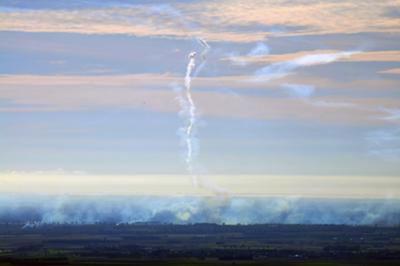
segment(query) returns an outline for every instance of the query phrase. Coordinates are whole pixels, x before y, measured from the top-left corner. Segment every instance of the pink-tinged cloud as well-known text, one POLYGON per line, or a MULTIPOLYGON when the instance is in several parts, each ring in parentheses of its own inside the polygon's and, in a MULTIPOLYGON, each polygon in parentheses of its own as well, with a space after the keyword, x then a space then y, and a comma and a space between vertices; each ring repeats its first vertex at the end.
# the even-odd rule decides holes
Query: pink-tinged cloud
POLYGON ((397 0, 375 1, 368 1, 361 5, 359 1, 322 2, 318 1, 311 1, 306 4, 299 2, 288 2, 284 0, 277 1, 222 1, 186 2, 173 5, 133 5, 102 7, 95 6, 83 9, 37 10, 20 10, 16 9, 0 12, 0 30, 7 31, 52 32, 68 32, 90 34, 123 34, 139 36, 156 36, 182 38, 193 36, 201 36, 208 40, 221 41, 246 42, 260 41, 271 35, 289 35, 332 34, 370 32, 383 32, 392 33, 400 31, 398 18, 384 15, 388 9, 399 4, 397 0), (274 29, 275 25, 280 25, 279 29, 274 29))
MULTIPOLYGON (((104 76, 0 76, 0 98, 9 101, 13 104, 0 108, 1 112, 42 111, 48 111, 67 110, 71 111, 101 108, 132 108, 175 113, 179 112, 179 104, 176 100, 176 94, 171 87, 182 79, 168 75, 145 74, 147 75, 104 76)), ((205 84, 209 86, 218 86, 221 78, 203 78, 199 77, 195 80, 193 96, 202 115, 208 116, 254 118, 259 119, 289 119, 312 120, 323 123, 356 124, 383 124, 389 121, 378 119, 380 112, 375 106, 383 106, 387 108, 398 108, 398 100, 390 98, 368 98, 328 97, 315 97, 315 100, 326 103, 332 102, 328 112, 317 105, 311 105, 295 99, 268 97, 257 97, 250 95, 238 95, 213 91, 200 91, 201 86, 205 84), (341 102, 364 107, 356 108, 350 112, 341 105, 333 106, 337 102, 341 102)), ((233 77, 222 77, 221 80, 228 84, 235 84, 245 90, 250 84, 245 82, 240 83, 233 77)))

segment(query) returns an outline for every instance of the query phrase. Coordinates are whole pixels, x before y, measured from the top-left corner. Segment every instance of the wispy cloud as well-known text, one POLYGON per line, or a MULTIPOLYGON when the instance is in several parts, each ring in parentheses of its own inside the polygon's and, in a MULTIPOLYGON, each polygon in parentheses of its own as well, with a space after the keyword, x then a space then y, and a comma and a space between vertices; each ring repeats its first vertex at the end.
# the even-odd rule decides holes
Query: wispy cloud
POLYGON ((381 107, 377 109, 381 111, 382 111, 386 114, 382 117, 382 119, 391 121, 400 120, 400 108, 387 108, 381 107))
POLYGON ((318 101, 314 101, 312 104, 319 107, 336 108, 358 108, 358 105, 354 103, 350 102, 342 102, 332 101, 320 100, 316 100, 318 101))
POLYGON ((380 129, 382 130, 377 130, 369 132, 366 137, 367 142, 369 151, 367 152, 371 155, 387 160, 400 160, 400 129, 380 129))
MULTIPOLYGON (((263 56, 254 57, 248 56, 241 56, 237 55, 226 58, 222 58, 222 60, 231 60, 241 61, 247 64, 252 63, 277 63, 287 61, 292 61, 296 60, 300 58, 305 58, 305 60, 318 60, 317 57, 325 54, 326 60, 329 60, 330 56, 336 54, 347 53, 346 52, 335 50, 312 50, 310 51, 301 51, 292 53, 274 54, 266 54, 263 56)), ((349 52, 348 56, 339 57, 335 59, 335 61, 354 62, 400 62, 400 51, 396 50, 392 50, 390 51, 357 51, 349 52)))
POLYGON ((293 71, 303 67, 305 67, 324 64, 328 64, 336 61, 342 58, 346 58, 358 52, 356 51, 347 51, 343 52, 334 53, 312 54, 299 57, 289 61, 279 62, 268 65, 257 70, 254 75, 256 81, 266 81, 274 79, 278 79, 284 77, 288 75, 293 71))
POLYGON ((393 69, 388 69, 380 71, 380 73, 387 74, 393 74, 400 75, 400 68, 391 68, 393 69))
MULTIPOLYGON (((400 127, 387 129, 387 128, 372 131, 367 134, 366 139, 368 146, 368 152, 370 155, 378 157, 385 160, 397 161, 400 160, 400 127)), ((378 118, 389 122, 393 124, 397 124, 400 120, 400 108, 389 108, 380 106, 380 107, 375 108, 379 111, 385 115, 380 115, 378 118)))
POLYGON ((343 101, 339 102, 334 100, 321 100, 317 98, 312 97, 315 91, 315 87, 310 85, 294 84, 283 84, 282 86, 287 94, 291 97, 296 98, 303 101, 304 103, 312 105, 317 107, 328 108, 358 108, 357 104, 351 102, 347 102, 343 101))
MULTIPOLYGON (((0 30, 7 31, 40 32, 56 32, 90 34, 122 34, 146 37, 188 38, 195 36, 201 35, 208 40, 235 41, 243 42, 249 40, 247 33, 225 32, 220 32, 212 29, 202 27, 197 21, 201 21, 201 17, 193 16, 181 11, 173 5, 163 4, 153 5, 149 4, 145 5, 110 6, 106 7, 102 6, 92 6, 87 8, 67 9, 0 9, 0 30)), ((253 39, 253 40, 262 38, 260 36, 253 39)))
MULTIPOLYGON (((87 110, 102 108, 131 108, 175 113, 179 111, 179 106, 175 99, 176 95, 170 88, 170 84, 178 83, 182 77, 166 74, 162 75, 154 74, 139 74, 135 75, 75 76, 48 76, 6 75, 0 76, 0 98, 6 99, 11 103, 0 107, 0 112, 63 111, 87 110)), ((194 81, 196 89, 192 92, 200 111, 205 116, 253 118, 258 119, 302 119, 325 123, 354 124, 387 124, 393 122, 385 119, 378 119, 383 113, 375 107, 380 106, 391 109, 398 105, 398 100, 391 98, 358 98, 318 96, 310 95, 314 104, 303 101, 289 101, 285 98, 269 97, 254 97, 254 95, 242 93, 240 97, 234 94, 208 88, 220 88, 221 86, 233 89, 237 89, 236 92, 244 91, 252 84, 261 90, 268 88, 262 83, 248 83, 249 76, 228 76, 226 77, 199 77, 194 81), (357 105, 364 108, 354 108, 352 112, 345 111, 344 105, 357 105), (329 112, 318 112, 322 105, 333 107, 329 112)), ((296 96, 311 94, 311 89, 304 87, 295 89, 293 83, 288 83, 290 88, 285 88, 296 96)), ((270 89, 274 89, 281 84, 271 82, 270 89)))
POLYGON ((243 42, 261 41, 270 35, 298 35, 373 32, 399 32, 398 18, 391 16, 385 16, 389 7, 399 4, 396 0, 376 1, 369 1, 366 5, 361 5, 356 1, 327 2, 313 1, 306 4, 299 2, 289 4, 284 0, 271 2, 249 1, 245 3, 241 1, 220 1, 216 3, 207 1, 176 3, 172 5, 161 4, 157 5, 151 4, 138 5, 115 2, 106 4, 97 2, 85 5, 72 5, 72 8, 66 8, 66 5, 59 7, 52 5, 45 9, 38 7, 28 6, 23 9, 19 7, 3 7, 0 11, 0 30, 15 31, 44 32, 69 32, 91 34, 124 34, 140 36, 158 36, 184 38, 188 36, 195 36, 199 33, 208 40, 243 42), (276 25, 289 25, 282 30, 281 27, 277 29, 276 25))
POLYGON ((265 43, 260 42, 258 43, 257 43, 255 47, 246 55, 252 57, 262 56, 268 54, 269 54, 270 49, 269 48, 265 43))
POLYGON ((183 6, 184 9, 195 13, 203 18, 203 23, 207 25, 215 24, 221 27, 228 27, 232 30, 231 25, 289 25, 296 28, 280 32, 272 31, 265 31, 267 36, 271 34, 289 35, 328 34, 370 32, 374 31, 379 32, 398 32, 398 18, 385 16, 388 8, 398 5, 397 0, 375 1, 370 1, 363 5, 356 1, 342 1, 338 2, 330 1, 308 1, 305 3, 302 1, 292 2, 284 0, 276 1, 236 1, 224 1, 199 3, 183 6), (219 11, 224 9, 224 13, 219 11))
POLYGON ((222 60, 226 59, 230 60, 232 64, 244 66, 248 64, 250 59, 257 58, 267 55, 268 53, 269 55, 270 49, 266 44, 262 42, 258 42, 246 55, 242 56, 235 52, 231 52, 226 54, 225 56, 227 57, 222 60))
POLYGON ((314 87, 309 85, 293 84, 284 84, 283 87, 288 94, 289 96, 297 98, 307 98, 313 95, 315 89, 314 87))

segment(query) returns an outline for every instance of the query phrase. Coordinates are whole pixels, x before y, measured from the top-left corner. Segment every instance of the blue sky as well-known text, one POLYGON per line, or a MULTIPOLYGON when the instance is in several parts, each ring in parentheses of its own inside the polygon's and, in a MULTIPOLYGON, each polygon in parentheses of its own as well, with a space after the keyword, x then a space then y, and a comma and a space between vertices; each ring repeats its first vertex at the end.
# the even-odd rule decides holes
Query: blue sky
POLYGON ((382 197, 398 193, 397 189, 390 188, 383 177, 400 178, 400 21, 398 1, 342 1, 274 2, 244 1, 220 1, 218 6, 212 1, 85 1, 9 1, 0 4, 0 161, 1 177, 11 179, 22 175, 38 178, 38 173, 53 173, 71 175, 78 172, 88 176, 105 176, 189 175, 185 161, 186 148, 179 136, 179 129, 185 125, 177 98, 183 87, 189 52, 197 51, 197 68, 201 62, 200 54, 203 48, 197 39, 204 39, 210 46, 204 66, 192 80, 192 96, 197 108, 194 143, 194 171, 197 175, 258 176, 333 176, 382 179, 382 197))

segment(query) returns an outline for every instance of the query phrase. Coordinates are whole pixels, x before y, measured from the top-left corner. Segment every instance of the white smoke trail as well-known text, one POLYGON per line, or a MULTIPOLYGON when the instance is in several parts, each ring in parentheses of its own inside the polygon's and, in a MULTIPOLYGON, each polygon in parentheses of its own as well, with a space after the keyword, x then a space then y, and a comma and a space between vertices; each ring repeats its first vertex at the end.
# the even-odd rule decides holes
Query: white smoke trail
POLYGON ((191 52, 188 56, 189 61, 187 65, 185 79, 185 98, 180 97, 181 112, 186 114, 188 120, 187 125, 184 130, 184 134, 183 136, 186 147, 186 153, 185 160, 189 174, 191 175, 193 185, 197 187, 200 185, 204 185, 208 188, 215 192, 221 190, 213 188, 217 186, 210 186, 208 183, 210 182, 202 182, 199 185, 199 180, 197 175, 195 173, 193 166, 193 159, 195 152, 194 147, 194 143, 195 139, 193 130, 195 126, 197 118, 196 117, 196 106, 191 93, 191 85, 192 77, 197 76, 204 66, 206 62, 206 55, 209 51, 210 47, 206 41, 201 38, 197 38, 198 43, 203 47, 203 49, 200 56, 202 60, 201 64, 196 68, 196 52, 191 52))
MULTIPOLYGON (((175 87, 177 92, 179 93, 177 99, 180 105, 180 115, 184 116, 187 120, 187 124, 184 128, 180 128, 179 133, 186 148, 185 160, 187 169, 191 176, 193 185, 197 187, 198 183, 197 176, 194 175, 193 165, 194 149, 194 145, 195 139, 193 135, 193 130, 196 120, 196 108, 191 93, 191 80, 193 72, 195 68, 195 62, 196 52, 191 52, 188 57, 189 59, 186 70, 184 85, 186 93, 182 95, 180 87, 175 87)), ((180 11, 167 4, 162 4, 160 5, 152 6, 149 12, 158 14, 167 22, 178 22, 180 28, 190 36, 187 29, 192 27, 191 26, 182 15, 180 11)))
MULTIPOLYGON (((185 79, 184 83, 185 91, 184 96, 179 87, 175 87, 179 93, 177 99, 181 107, 180 114, 185 117, 186 123, 185 127, 179 129, 179 133, 182 141, 186 148, 185 159, 187 170, 192 178, 192 182, 195 187, 201 186, 210 190, 219 195, 226 195, 226 190, 220 188, 212 182, 203 178, 199 183, 199 179, 195 172, 193 165, 195 156, 197 152, 196 145, 197 145, 194 133, 197 117, 196 106, 191 93, 191 82, 192 78, 197 76, 206 64, 206 56, 210 49, 211 48, 207 41, 200 37, 195 38, 199 45, 203 48, 200 55, 201 60, 200 64, 196 67, 196 52, 191 52, 188 57, 189 60, 186 69, 185 79)), ((161 5, 156 5, 151 7, 149 11, 151 13, 155 13, 159 15, 168 22, 177 22, 182 30, 186 32, 189 37, 194 25, 186 20, 179 10, 175 10, 171 5, 161 5)))
POLYGON ((210 47, 207 42, 203 39, 197 37, 197 40, 204 48, 201 54, 202 62, 196 70, 195 74, 194 72, 196 65, 196 52, 191 52, 188 56, 189 61, 186 68, 185 81, 185 98, 179 97, 178 99, 180 103, 181 109, 181 113, 186 114, 188 118, 187 126, 185 127, 183 136, 186 147, 186 153, 185 160, 187 167, 187 169, 192 178, 192 182, 195 187, 199 186, 198 176, 194 172, 193 166, 194 146, 194 142, 193 129, 195 125, 196 121, 196 106, 193 100, 191 92, 191 84, 192 76, 196 76, 201 70, 204 66, 206 61, 206 55, 209 51, 210 47))
MULTIPOLYGON (((203 48, 200 55, 201 62, 196 68, 196 52, 191 52, 188 57, 189 60, 186 69, 185 79, 184 82, 185 92, 183 95, 181 90, 178 86, 174 86, 177 92, 179 93, 177 99, 179 102, 181 109, 179 113, 180 115, 185 117, 186 123, 185 127, 179 129, 179 134, 182 141, 186 148, 185 159, 187 170, 192 178, 192 182, 195 187, 202 186, 210 190, 219 195, 226 195, 226 190, 219 187, 209 180, 203 179, 199 183, 199 179, 195 172, 193 165, 195 156, 197 152, 196 145, 196 138, 194 135, 194 131, 196 124, 196 106, 191 93, 191 84, 192 78, 197 76, 206 64, 206 56, 211 47, 202 37, 196 37, 196 40, 203 48)), ((193 25, 187 22, 180 12, 168 5, 158 5, 151 8, 150 12, 156 13, 164 17, 169 21, 178 21, 182 29, 186 32, 188 28, 192 28, 193 25)), ((190 32, 186 34, 190 37, 190 32)))
POLYGON ((188 57, 189 61, 186 69, 185 82, 186 100, 187 104, 188 108, 183 111, 187 112, 188 117, 188 121, 187 125, 185 129, 184 135, 186 146, 187 151, 185 160, 187 165, 187 169, 191 176, 192 180, 194 186, 198 186, 198 181, 197 177, 194 173, 193 168, 193 127, 196 121, 196 107, 191 94, 191 79, 192 73, 195 67, 195 62, 196 52, 191 52, 188 57))
POLYGON ((198 74, 206 64, 206 56, 210 49, 210 47, 206 41, 201 38, 197 38, 198 43, 203 47, 200 57, 202 60, 200 65, 196 67, 195 59, 197 54, 196 52, 192 52, 188 55, 189 61, 187 65, 185 79, 185 99, 181 95, 178 99, 181 107, 181 113, 187 116, 187 125, 183 131, 183 136, 186 147, 186 154, 185 159, 188 171, 191 176, 193 185, 196 187, 203 187, 211 191, 222 198, 225 201, 228 191, 225 189, 218 186, 218 185, 204 177, 200 178, 195 172, 193 166, 193 158, 196 151, 194 146, 196 139, 193 130, 196 124, 197 118, 196 106, 191 93, 192 88, 191 85, 192 78, 197 76, 198 74))

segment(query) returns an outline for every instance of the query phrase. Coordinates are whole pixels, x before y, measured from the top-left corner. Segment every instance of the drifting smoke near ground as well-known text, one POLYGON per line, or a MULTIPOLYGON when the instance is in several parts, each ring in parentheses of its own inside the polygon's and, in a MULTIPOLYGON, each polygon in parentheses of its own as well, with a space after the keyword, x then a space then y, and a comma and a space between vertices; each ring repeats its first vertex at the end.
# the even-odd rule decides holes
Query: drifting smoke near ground
POLYGON ((223 204, 216 203, 212 198, 190 197, 157 197, 153 196, 121 197, 79 197, 57 196, 25 196, 1 195, 0 200, 0 223, 12 222, 25 223, 26 225, 59 223, 66 224, 123 223, 152 222, 186 224, 190 223, 247 224, 273 223, 292 224, 337 224, 360 225, 400 225, 400 200, 346 200, 283 198, 270 198, 234 197, 223 204))

